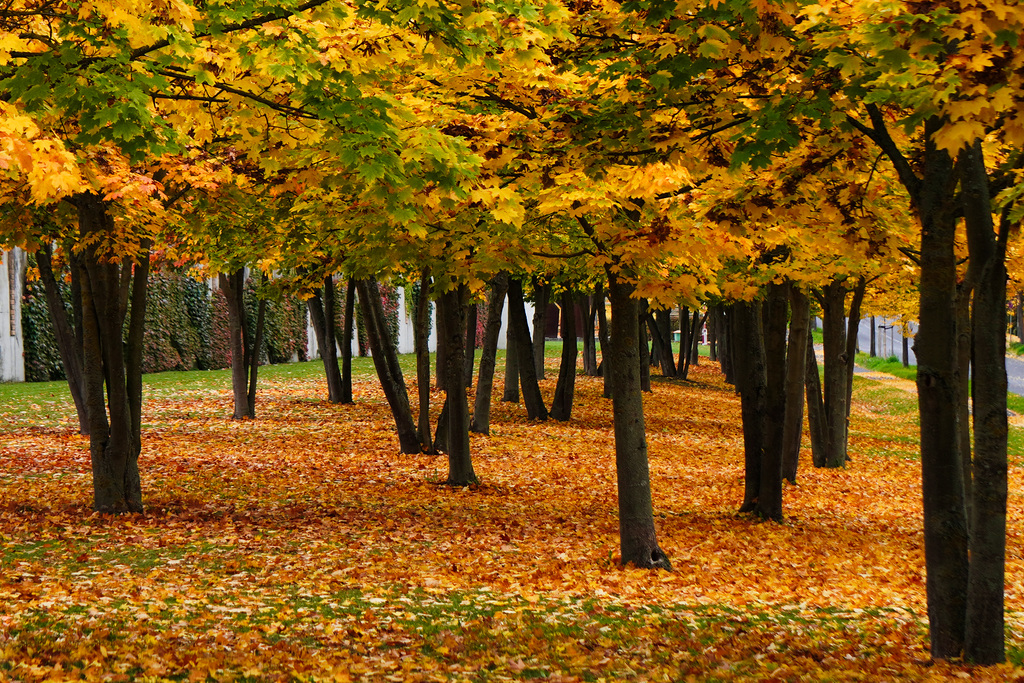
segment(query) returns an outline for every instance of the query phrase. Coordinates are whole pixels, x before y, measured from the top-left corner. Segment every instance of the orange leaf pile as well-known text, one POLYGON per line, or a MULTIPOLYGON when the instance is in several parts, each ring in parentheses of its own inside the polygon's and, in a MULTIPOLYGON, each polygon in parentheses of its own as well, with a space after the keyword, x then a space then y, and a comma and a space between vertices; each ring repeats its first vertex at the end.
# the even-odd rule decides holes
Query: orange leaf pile
MULTIPOLYGON (((0 680, 179 680, 610 680, 953 680, 968 675, 995 681, 1024 674, 1011 666, 972 671, 948 664, 928 665, 918 461, 912 399, 872 381, 858 385, 852 421, 851 466, 841 471, 816 470, 803 462, 798 485, 785 488, 785 525, 735 515, 742 498, 742 444, 738 400, 711 365, 693 368, 691 383, 660 381, 645 401, 658 538, 675 566, 671 573, 619 568, 611 403, 601 398, 600 380, 580 376, 572 421, 530 423, 519 406, 494 402, 491 436, 471 438, 480 486, 453 490, 436 484, 447 476, 444 457, 400 455, 387 406, 374 382, 356 385, 356 405, 334 406, 316 399, 326 393, 319 379, 262 380, 257 421, 231 421, 230 386, 215 391, 147 390, 142 462, 146 515, 111 518, 90 514, 91 484, 87 439, 73 434, 69 416, 59 425, 0 434, 0 680)), ((1012 466, 1006 591, 1011 651, 1021 651, 1022 588, 1020 466, 1012 466)), ((0 404, 0 412, 13 416, 26 407, 0 404)))

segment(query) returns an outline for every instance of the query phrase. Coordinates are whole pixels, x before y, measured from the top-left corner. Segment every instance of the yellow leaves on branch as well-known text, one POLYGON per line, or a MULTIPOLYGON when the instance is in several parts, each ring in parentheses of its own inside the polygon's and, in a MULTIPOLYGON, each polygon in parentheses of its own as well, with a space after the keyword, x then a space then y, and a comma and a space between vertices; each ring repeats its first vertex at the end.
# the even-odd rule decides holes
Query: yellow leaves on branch
POLYGON ((32 119, 21 114, 10 104, 0 102, 0 173, 6 176, 5 180, 21 180, 27 184, 30 202, 44 204, 70 195, 82 190, 84 185, 75 157, 59 140, 40 136, 40 131, 32 119))

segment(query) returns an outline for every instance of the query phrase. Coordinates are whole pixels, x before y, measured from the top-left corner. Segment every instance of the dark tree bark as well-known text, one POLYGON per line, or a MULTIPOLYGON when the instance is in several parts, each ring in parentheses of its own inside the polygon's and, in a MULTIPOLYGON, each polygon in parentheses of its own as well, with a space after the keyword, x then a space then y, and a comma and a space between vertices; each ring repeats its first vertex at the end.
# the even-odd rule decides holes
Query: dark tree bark
POLYGON ((965 511, 968 527, 972 518, 972 487, 973 473, 971 431, 967 426, 971 423, 970 397, 971 393, 970 380, 971 348, 971 297, 974 285, 972 281, 978 272, 969 268, 967 277, 957 285, 956 317, 957 333, 956 337, 957 351, 957 366, 959 370, 958 402, 957 406, 958 418, 963 428, 959 429, 960 451, 964 482, 965 511))
MULTIPOLYGON (((266 299, 261 297, 258 304, 257 321, 254 335, 251 345, 244 334, 246 355, 245 362, 249 375, 248 380, 247 402, 250 418, 255 418, 256 395, 258 376, 266 319, 266 299)), ((267 278, 265 274, 262 277, 264 284, 267 278)), ((242 331, 248 331, 246 326, 242 331)))
POLYGON ((516 347, 516 338, 511 323, 512 316, 510 311, 508 318, 509 322, 506 331, 506 349, 503 394, 501 401, 519 403, 519 381, 518 351, 516 347))
POLYGON ((561 421, 566 421, 570 420, 573 403, 576 372, 576 365, 578 353, 576 322, 574 306, 575 297, 571 293, 567 292, 561 296, 561 313, 562 349, 559 372, 552 407, 550 413, 552 418, 561 421))
POLYGON ((1007 380, 1005 366, 1006 279, 1005 252, 1009 223, 1005 212, 997 237, 993 224, 986 170, 980 140, 960 153, 957 164, 961 180, 971 268, 976 271, 971 323, 973 381, 972 386, 974 439, 973 478, 973 514, 970 519, 969 562, 964 657, 970 662, 983 665, 997 664, 1005 660, 1004 590, 1005 578, 1007 487, 1007 380))
MULTIPOLYGON (((49 315, 71 395, 76 408, 80 434, 89 435, 89 429, 83 372, 82 348, 79 337, 68 318, 66 309, 52 269, 51 247, 48 243, 41 246, 36 253, 36 259, 44 289, 49 315)), ((69 259, 80 259, 69 251, 69 259)), ((76 267, 75 272, 81 277, 81 270, 76 267)), ((79 309, 78 322, 82 318, 79 309)))
POLYGON ((739 512, 754 512, 758 510, 761 481, 761 469, 764 458, 764 435, 767 382, 760 302, 736 302, 730 309, 733 365, 738 389, 741 400, 741 416, 743 425, 745 477, 744 498, 739 512))
POLYGON ((440 312, 445 321, 446 335, 444 341, 447 348, 446 361, 446 394, 447 416, 446 425, 449 474, 445 483, 451 486, 463 486, 476 483, 477 479, 472 465, 469 434, 470 419, 466 389, 463 379, 466 352, 464 348, 468 289, 464 284, 456 288, 443 293, 439 300, 440 312))
POLYGON ((602 360, 600 366, 603 382, 603 397, 607 399, 611 399, 611 393, 609 367, 607 361, 610 353, 609 330, 607 312, 605 306, 605 298, 604 283, 598 285, 596 296, 598 300, 598 320, 599 340, 602 356, 602 360))
POLYGON ((220 288, 224 291, 227 304, 229 327, 229 345, 231 353, 231 364, 233 399, 233 419, 240 420, 254 417, 254 407, 249 405, 248 376, 247 330, 246 313, 243 297, 244 278, 245 272, 243 267, 229 274, 219 274, 220 288))
POLYGON ((394 346, 385 323, 381 297, 376 279, 359 279, 356 283, 359 295, 359 300, 372 357, 379 379, 395 420, 401 451, 408 454, 420 453, 420 443, 412 416, 407 390, 394 346))
POLYGON ((689 370, 692 365, 697 365, 700 335, 698 333, 702 324, 707 318, 708 314, 700 315, 698 309, 693 312, 692 326, 687 333, 688 340, 686 349, 680 349, 680 357, 685 355, 686 359, 685 363, 681 367, 681 375, 683 379, 687 379, 689 370))
POLYGON ((508 286, 508 273, 501 272, 493 278, 487 304, 486 322, 472 422, 470 428, 474 433, 489 434, 489 422, 497 348, 500 334, 502 313, 508 286))
POLYGON ((826 457, 828 449, 828 430, 823 399, 819 369, 814 349, 813 334, 813 326, 809 325, 807 335, 805 379, 808 419, 812 453, 812 464, 816 467, 825 467, 826 457))
POLYGON ((640 306, 633 296, 633 286, 620 280, 618 275, 609 271, 609 292, 612 308, 609 354, 605 358, 611 378, 615 440, 620 532, 621 562, 638 566, 671 569, 670 560, 657 543, 650 486, 642 392, 640 386, 641 361, 639 351, 640 306))
POLYGON ((804 411, 804 388, 807 365, 807 347, 809 339, 809 299, 797 286, 791 286, 790 293, 791 315, 786 358, 785 412, 783 438, 783 477, 796 484, 801 442, 804 411))
MULTIPOLYGON (((435 386, 439 389, 445 389, 447 360, 447 345, 440 342, 447 337, 446 322, 445 318, 440 312, 439 307, 435 317, 437 329, 436 336, 438 342, 436 346, 435 361, 435 386)), ((440 302, 438 298, 438 307, 440 306, 440 302)))
POLYGON ((760 473, 761 477, 756 513, 763 518, 782 522, 782 461, 786 403, 786 342, 789 284, 769 284, 763 313, 764 352, 766 385, 765 390, 763 442, 764 446, 760 473))
MULTIPOLYGON (((547 308, 550 300, 551 284, 541 284, 536 278, 534 282, 535 300, 535 306, 533 318, 532 345, 533 361, 537 380, 542 380, 546 378, 545 369, 545 332, 547 316, 547 308)), ((522 366, 520 372, 522 378, 522 366)))
POLYGON ((418 410, 417 437, 424 453, 436 453, 431 435, 430 412, 430 382, 429 331, 430 297, 431 277, 429 268, 424 268, 421 274, 418 297, 415 303, 414 338, 417 372, 418 410))
POLYGON ((681 376, 686 379, 686 363, 688 356, 690 345, 690 317, 688 307, 682 306, 680 310, 679 328, 680 332, 680 345, 677 365, 681 376))
POLYGON ((324 287, 317 291, 307 301, 310 319, 317 341, 325 371, 325 375, 328 389, 328 401, 332 403, 340 403, 342 392, 341 371, 338 363, 337 348, 335 337, 335 330, 334 289, 332 277, 326 277, 324 283, 324 287))
POLYGON ((846 388, 847 392, 846 399, 846 412, 847 434, 852 405, 852 399, 853 379, 861 314, 861 309, 866 290, 867 282, 865 278, 860 276, 853 290, 847 321, 846 343, 847 369, 846 388))
POLYGON ((1019 341, 1024 343, 1024 293, 1018 293, 1015 298, 1014 311, 1015 309, 1015 331, 1019 341))
POLYGON ((88 244, 83 254, 81 270, 83 372, 89 429, 94 495, 94 511, 108 513, 142 512, 143 508, 138 460, 141 448, 141 348, 149 258, 147 244, 138 264, 117 262, 100 245, 101 236, 112 234, 115 228, 106 202, 96 194, 80 194, 72 200, 78 211, 81 242, 88 244), (122 336, 129 305, 131 310, 127 349, 122 336))
POLYGON ((825 467, 835 468, 844 467, 846 462, 848 415, 847 405, 849 393, 848 385, 852 360, 848 354, 845 314, 845 299, 847 290, 843 281, 833 281, 824 287, 820 301, 822 308, 824 356, 824 377, 823 381, 824 405, 828 434, 825 467))
POLYGON ((641 300, 638 306, 639 315, 637 328, 638 332, 639 349, 641 366, 640 371, 640 379, 642 392, 652 393, 650 374, 651 358, 650 349, 647 336, 647 326, 644 321, 647 317, 647 304, 646 300, 641 300))
POLYGON ((719 361, 719 333, 721 316, 720 316, 718 306, 713 306, 709 305, 707 312, 708 330, 709 360, 714 361, 719 361))
MULTIPOLYGON (((588 376, 595 377, 600 375, 599 364, 597 358, 596 340, 594 334, 596 324, 598 299, 596 295, 590 295, 581 299, 580 304, 585 305, 584 326, 582 331, 583 349, 583 371, 588 376)), ((599 303, 603 306, 603 293, 599 303)))
POLYGON ((355 280, 350 278, 346 286, 344 308, 343 328, 341 334, 342 366, 342 391, 340 403, 345 404, 353 404, 352 385, 352 345, 354 322, 355 280))
POLYGON ((736 386, 737 381, 734 366, 734 344, 733 323, 732 319, 733 311, 722 305, 718 305, 718 339, 720 347, 719 356, 721 367, 727 383, 736 386))
POLYGON ((540 392, 534 361, 534 353, 526 315, 521 281, 513 277, 509 283, 508 295, 509 311, 509 325, 515 337, 515 345, 521 387, 528 418, 544 421, 548 416, 547 409, 540 392))
POLYGON ((468 388, 472 387, 475 363, 476 335, 478 323, 479 310, 477 304, 473 303, 467 306, 465 327, 464 364, 464 387, 468 388))
POLYGON ((668 310, 662 309, 656 311, 653 318, 652 335, 655 331, 659 339, 659 345, 662 349, 659 354, 659 362, 661 366, 663 376, 668 377, 676 377, 678 373, 677 368, 672 351, 672 338, 670 314, 668 310))
POLYGON ((876 323, 876 317, 871 315, 870 320, 870 348, 869 353, 870 357, 876 357, 876 332, 877 328, 876 323))

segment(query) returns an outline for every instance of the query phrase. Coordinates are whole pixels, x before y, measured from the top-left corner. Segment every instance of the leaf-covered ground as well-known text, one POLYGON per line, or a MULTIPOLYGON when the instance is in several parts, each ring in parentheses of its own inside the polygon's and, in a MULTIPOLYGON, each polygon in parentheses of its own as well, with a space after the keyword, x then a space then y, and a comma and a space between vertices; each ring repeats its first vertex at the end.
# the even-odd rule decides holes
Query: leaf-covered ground
MULTIPOLYGON (((447 474, 444 457, 399 455, 387 404, 371 379, 356 385, 356 406, 331 406, 313 364, 305 370, 264 371, 256 421, 232 422, 227 374, 184 381, 153 379, 147 383, 143 467, 146 515, 115 518, 90 515, 91 485, 87 440, 74 434, 67 400, 53 384, 11 389, 0 409, 0 518, 0 679, 23 680, 531 680, 571 681, 628 680, 1005 680, 1024 676, 1021 668, 970 669, 927 661, 915 396, 879 381, 858 380, 852 419, 851 466, 828 472, 802 465, 798 485, 785 489, 786 524, 763 523, 735 513, 742 496, 742 443, 737 399, 708 364, 693 370, 690 383, 658 381, 646 405, 658 538, 675 566, 671 573, 619 568, 610 403, 601 398, 600 381, 580 376, 572 422, 530 423, 519 405, 494 403, 491 437, 472 436, 478 487, 452 490, 435 484, 447 474)), ((1020 462, 1012 467, 1006 598, 1011 656, 1018 663, 1024 646, 1020 462)))

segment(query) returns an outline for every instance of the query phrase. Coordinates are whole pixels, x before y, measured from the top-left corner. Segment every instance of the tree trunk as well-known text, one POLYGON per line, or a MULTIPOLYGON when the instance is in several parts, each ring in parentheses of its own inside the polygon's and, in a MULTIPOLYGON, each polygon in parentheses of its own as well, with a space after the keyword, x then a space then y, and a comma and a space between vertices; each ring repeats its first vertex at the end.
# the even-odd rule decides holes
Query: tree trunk
MULTIPOLYGON (((545 371, 545 331, 547 316, 547 307, 550 300, 551 284, 540 284, 538 280, 534 280, 535 308, 533 317, 532 348, 535 376, 538 381, 546 378, 545 371)), ((520 371, 522 379, 522 366, 520 371)))
POLYGON ((1018 293, 1015 298, 1015 326, 1016 334, 1019 342, 1024 342, 1024 293, 1018 293))
POLYGON ((866 290, 866 279, 861 275, 854 289, 847 318, 846 347, 847 364, 846 391, 846 429, 847 435, 849 430, 849 422, 852 406, 852 395, 854 370, 857 351, 859 328, 861 316, 861 309, 866 290))
POLYGON ((307 301, 310 319, 317 341, 325 371, 328 393, 328 402, 333 403, 339 403, 341 399, 341 372, 338 364, 337 347, 334 331, 334 312, 333 280, 330 276, 324 280, 324 287, 317 291, 307 301))
POLYGON ((468 297, 468 288, 464 284, 456 288, 443 293, 439 298, 440 312, 445 321, 446 370, 447 438, 449 474, 445 484, 452 486, 466 486, 477 482, 471 459, 469 432, 469 409, 464 378, 465 354, 466 304, 468 297))
POLYGON ((549 416, 540 391, 534 361, 535 357, 524 306, 522 284, 516 277, 510 280, 508 292, 509 312, 509 324, 516 338, 515 343, 521 387, 528 418, 544 421, 549 416))
POLYGON ((344 309, 343 331, 341 335, 342 365, 342 391, 340 404, 353 404, 352 385, 352 345, 354 321, 355 285, 355 280, 350 278, 346 286, 344 309))
POLYGON ((508 274, 502 271, 493 278, 487 305, 486 322, 472 422, 470 428, 474 433, 489 434, 489 422, 497 348, 501 325, 502 312, 508 287, 508 274))
POLYGON ((701 336, 700 332, 708 317, 707 311, 702 315, 698 315, 699 311, 695 310, 694 314, 693 329, 691 335, 691 341, 690 343, 688 369, 689 365, 699 365, 699 347, 701 336))
POLYGON ((870 321, 870 346, 869 355, 873 358, 877 356, 876 349, 876 329, 877 329, 875 316, 871 316, 870 321))
POLYGON ((421 274, 419 291, 416 303, 414 329, 414 341, 417 369, 418 411, 417 437, 424 453, 436 453, 431 433, 430 414, 430 380, 429 333, 430 297, 431 277, 429 268, 424 268, 421 274))
MULTIPOLYGON (((435 386, 439 389, 445 389, 447 360, 447 345, 441 342, 447 335, 447 331, 445 327, 446 322, 438 307, 435 317, 437 329, 436 336, 438 342, 436 346, 435 361, 435 386)), ((440 302, 438 297, 438 306, 440 306, 440 302)))
POLYGON ((411 454, 420 453, 420 445, 415 424, 413 420, 407 390, 392 340, 385 323, 381 298, 376 279, 359 279, 356 283, 359 295, 360 306, 375 368, 395 421, 402 453, 411 454))
POLYGON ((758 510, 761 481, 761 469, 764 458, 764 431, 767 382, 760 302, 736 302, 730 310, 733 363, 738 390, 741 398, 741 414, 744 438, 744 499, 739 512, 753 512, 758 510))
POLYGON ((972 276, 976 275, 976 270, 969 269, 967 278, 957 285, 956 318, 956 333, 958 380, 958 395, 957 410, 959 422, 962 427, 959 431, 959 443, 964 482, 965 513, 969 529, 972 517, 972 491, 973 473, 971 431, 967 426, 971 424, 970 398, 971 394, 970 377, 971 355, 971 297, 974 285, 972 276))
POLYGON ((598 318, 599 340, 602 356, 602 360, 600 366, 603 382, 603 397, 607 399, 611 399, 611 391, 609 366, 607 362, 610 353, 609 328, 607 313, 605 306, 605 294, 603 282, 598 287, 596 295, 598 299, 598 318))
POLYGON ((240 420, 249 418, 251 413, 248 403, 246 338, 246 315, 243 300, 244 267, 229 274, 219 274, 220 288, 224 291, 228 309, 229 335, 229 344, 231 355, 231 366, 233 397, 233 419, 240 420))
POLYGON ((559 372, 552 407, 550 414, 552 418, 561 421, 566 421, 570 419, 574 397, 574 391, 578 350, 575 312, 574 307, 575 298, 571 293, 567 292, 561 296, 561 323, 562 351, 559 372))
POLYGON ((659 358, 662 370, 663 376, 670 377, 676 377, 678 373, 674 357, 672 351, 672 337, 670 315, 668 310, 662 309, 655 312, 654 317, 655 324, 653 329, 657 331, 663 351, 659 358))
POLYGON ((465 328, 464 363, 464 388, 472 388, 475 362, 476 339, 479 311, 478 307, 474 301, 473 303, 467 305, 465 328))
POLYGON ((640 359, 641 364, 640 373, 640 380, 642 392, 652 393, 650 374, 651 358, 650 349, 647 336, 647 325, 644 323, 647 316, 647 304, 646 300, 640 300, 638 306, 639 316, 637 324, 640 359))
POLYGON ((688 307, 680 307, 679 325, 680 335, 680 345, 677 365, 679 369, 679 373, 684 380, 687 376, 686 369, 690 344, 689 334, 690 319, 688 307))
POLYGON ((582 332, 583 346, 584 372, 587 376, 596 377, 600 375, 599 364, 597 358, 596 340, 594 334, 596 324, 598 303, 603 306, 603 292, 599 303, 597 295, 590 295, 585 298, 586 306, 584 325, 582 332))
POLYGON ((719 333, 721 317, 719 313, 719 307, 709 305, 707 312, 708 330, 709 360, 718 362, 720 353, 718 348, 719 344, 719 333))
MULTIPOLYGON (((252 348, 246 347, 249 380, 247 397, 248 401, 249 417, 255 419, 255 411, 257 382, 265 328, 266 316, 266 298, 261 298, 258 305, 257 322, 252 348)), ((267 276, 263 275, 264 282, 267 276)))
POLYGON ((997 238, 993 225, 986 170, 980 140, 961 152, 958 161, 965 207, 964 211, 971 265, 977 272, 971 322, 973 383, 972 388, 974 436, 973 483, 974 513, 970 519, 969 552, 969 575, 967 593, 965 659, 975 664, 992 665, 1005 661, 1004 603, 1007 493, 1007 380, 1005 366, 1006 279, 1005 248, 1009 225, 1005 212, 997 238))
POLYGON ((847 407, 849 368, 852 359, 848 356, 845 323, 845 299, 847 291, 843 282, 834 280, 824 287, 821 300, 823 325, 824 361, 824 405, 828 435, 825 467, 835 468, 844 467, 847 459, 846 449, 847 441, 847 407))
POLYGON ((615 440, 620 533, 621 561, 623 565, 631 564, 641 567, 671 568, 669 559, 658 545, 655 531, 650 484, 642 393, 640 386, 639 322, 640 312, 638 302, 633 296, 633 286, 619 280, 619 276, 609 271, 609 291, 612 308, 609 355, 604 356, 611 378, 615 440))
POLYGON ((790 293, 791 313, 786 360, 785 408, 783 438, 783 476, 791 482, 796 483, 803 426, 804 388, 807 365, 807 347, 809 340, 809 299, 796 285, 791 285, 790 293))
POLYGON ((769 284, 763 315, 765 373, 766 381, 765 390, 763 442, 764 446, 760 472, 761 478, 756 513, 763 518, 782 522, 782 461, 786 403, 786 340, 788 308, 789 284, 769 284))
MULTIPOLYGON (((49 315, 71 395, 76 408, 80 434, 89 435, 89 425, 84 385, 82 349, 79 338, 68 319, 67 311, 52 269, 51 248, 50 243, 42 245, 36 253, 36 259, 44 289, 49 315)), ((73 253, 68 249, 69 259, 79 259, 73 253)))
POLYGON ((519 381, 518 351, 516 347, 516 339, 511 322, 512 318, 510 305, 510 312, 508 316, 509 323, 506 330, 506 346, 504 380, 502 402, 519 403, 519 381))
POLYGON ((807 335, 805 379, 808 419, 812 453, 812 463, 816 468, 825 467, 826 457, 828 450, 828 429, 825 412, 819 369, 814 349, 813 328, 809 323, 807 335))
POLYGON ((955 326, 956 274, 955 233, 958 209, 954 200, 956 182, 949 153, 936 149, 930 139, 942 122, 932 119, 927 122, 925 138, 928 142, 922 162, 923 179, 914 194, 916 211, 922 224, 919 327, 915 343, 921 438, 926 579, 932 657, 943 659, 961 656, 964 650, 968 577, 968 537, 965 517, 963 472, 959 449, 959 422, 957 413, 958 385, 955 326))
POLYGON ((73 199, 78 212, 81 241, 86 244, 81 271, 83 372, 89 428, 95 511, 106 513, 143 512, 141 482, 138 467, 141 436, 141 380, 141 333, 144 326, 146 285, 148 273, 148 248, 135 271, 136 281, 132 287, 132 263, 126 262, 122 265, 100 249, 99 242, 101 236, 113 234, 115 227, 106 202, 96 194, 81 194, 73 199), (134 322, 129 331, 129 350, 126 358, 122 334, 130 300, 134 322))

